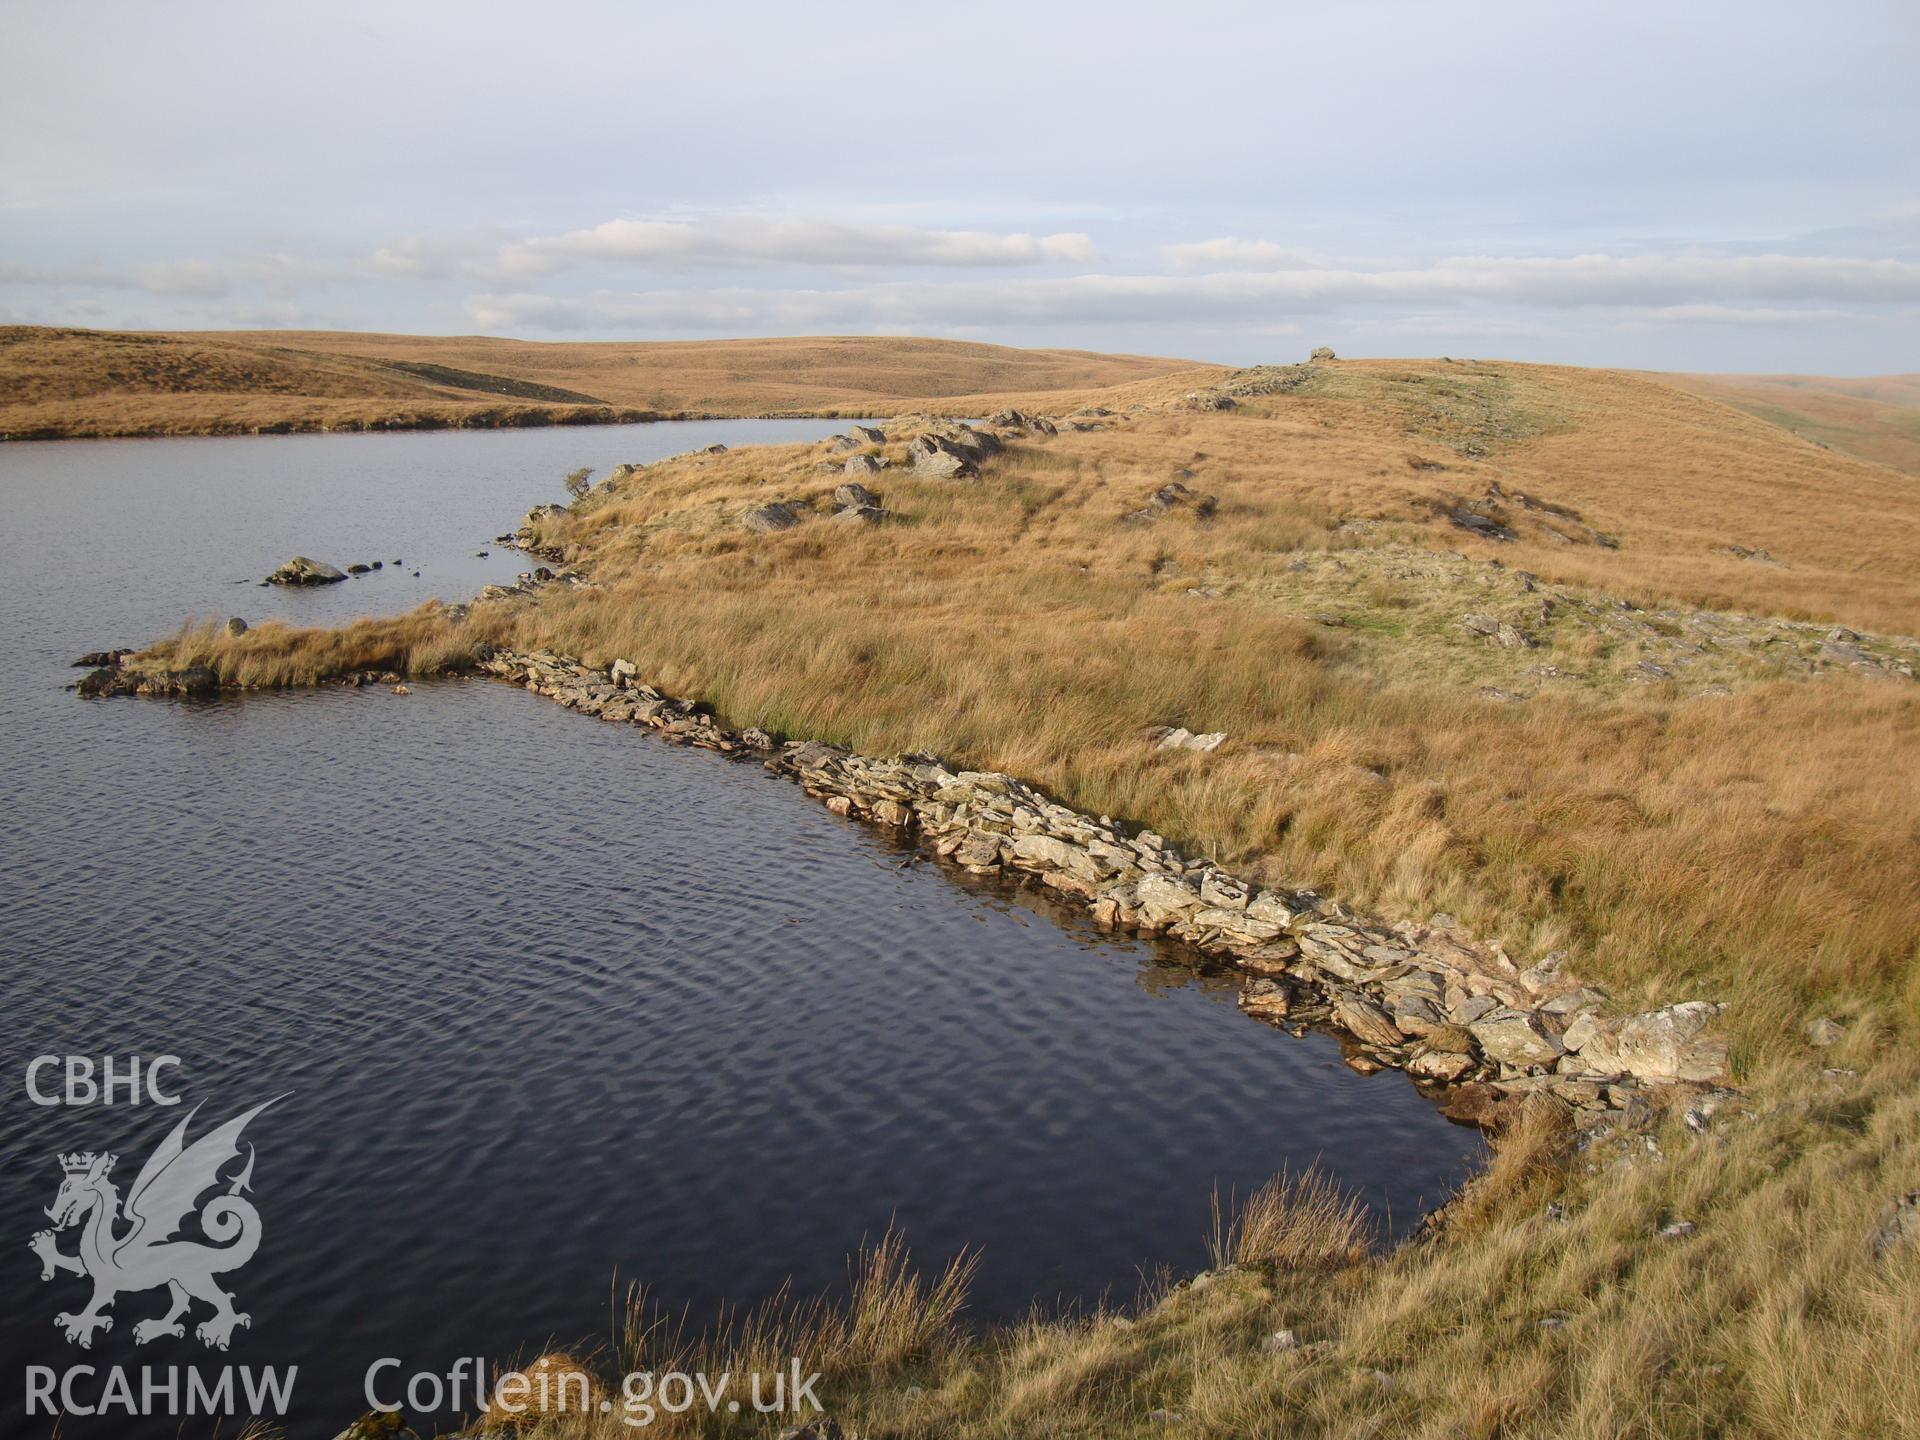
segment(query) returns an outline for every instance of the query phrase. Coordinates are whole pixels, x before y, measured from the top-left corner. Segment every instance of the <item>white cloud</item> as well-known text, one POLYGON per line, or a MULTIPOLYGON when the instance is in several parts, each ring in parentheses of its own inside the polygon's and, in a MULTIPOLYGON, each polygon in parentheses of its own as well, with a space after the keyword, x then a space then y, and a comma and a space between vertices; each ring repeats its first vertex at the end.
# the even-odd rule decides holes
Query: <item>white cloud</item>
POLYGON ((1353 307, 1474 309, 1520 307, 1531 311, 1628 310, 1677 323, 1794 323, 1855 317, 1835 307, 1920 304, 1920 263, 1819 257, 1583 257, 1564 259, 1461 257, 1421 268, 1388 270, 1332 269, 1168 275, 1098 274, 1002 281, 896 282, 839 288, 603 290, 580 296, 518 290, 474 296, 468 311, 483 328, 533 326, 561 332, 629 327, 645 332, 749 333, 764 330, 1053 325, 1261 325, 1353 307))
POLYGON ((1090 237, 1080 233, 1041 235, 818 220, 735 217, 698 221, 616 220, 557 236, 536 238, 502 248, 497 263, 505 274, 533 278, 573 267, 632 268, 680 272, 706 268, 855 267, 989 267, 1034 265, 1049 262, 1090 263, 1096 256, 1090 237))
POLYGON ((1233 270, 1262 271, 1327 268, 1334 262, 1313 252, 1279 245, 1269 241, 1226 237, 1165 246, 1163 252, 1172 268, 1180 272, 1233 270))

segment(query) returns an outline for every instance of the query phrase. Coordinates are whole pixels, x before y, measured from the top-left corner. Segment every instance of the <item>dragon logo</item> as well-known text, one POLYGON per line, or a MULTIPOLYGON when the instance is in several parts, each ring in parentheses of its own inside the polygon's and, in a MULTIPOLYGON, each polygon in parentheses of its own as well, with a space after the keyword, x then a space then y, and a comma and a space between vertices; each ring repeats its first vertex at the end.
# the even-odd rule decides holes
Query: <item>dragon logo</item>
POLYGON ((48 1215, 54 1228, 36 1233, 29 1246, 41 1260, 43 1282, 63 1271, 85 1276, 95 1285, 91 1301, 81 1312, 56 1314, 55 1322, 69 1341, 90 1349, 96 1331, 110 1331, 114 1320, 107 1310, 119 1294, 167 1287, 171 1299, 166 1315, 137 1322, 133 1336, 142 1345, 163 1336, 184 1338, 183 1319, 195 1299, 212 1305, 214 1314, 196 1326, 195 1335, 208 1346, 226 1351, 235 1326, 250 1326, 250 1315, 234 1310, 233 1295, 221 1288, 214 1277, 244 1266, 257 1251, 262 1229, 258 1210, 241 1192, 249 1191, 255 1155, 249 1142, 244 1169, 224 1182, 220 1171, 239 1157, 240 1134, 251 1120, 283 1096, 254 1107, 188 1145, 185 1136, 198 1107, 180 1122, 143 1165, 124 1200, 110 1177, 117 1155, 90 1152, 59 1155, 64 1177, 48 1215), (177 1237, 203 1193, 225 1183, 225 1190, 198 1207, 199 1228, 211 1243, 177 1237), (77 1254, 58 1251, 55 1232, 82 1225, 77 1254), (123 1219, 129 1228, 115 1233, 123 1219))

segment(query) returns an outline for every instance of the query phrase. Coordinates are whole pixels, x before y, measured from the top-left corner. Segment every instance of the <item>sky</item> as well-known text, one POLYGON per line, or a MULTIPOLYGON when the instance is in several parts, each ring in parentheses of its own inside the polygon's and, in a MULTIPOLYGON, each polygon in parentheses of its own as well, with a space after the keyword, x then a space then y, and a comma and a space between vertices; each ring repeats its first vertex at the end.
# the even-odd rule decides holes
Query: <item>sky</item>
POLYGON ((1103 4, 621 3, 380 0, 131 3, 0 0, 0 322, 124 328, 327 328, 568 340, 894 332, 1246 363, 1298 359, 1322 343, 1351 355, 1455 355, 1663 369, 1864 374, 1920 371, 1920 5, 1916 0, 1633 0, 1103 4))

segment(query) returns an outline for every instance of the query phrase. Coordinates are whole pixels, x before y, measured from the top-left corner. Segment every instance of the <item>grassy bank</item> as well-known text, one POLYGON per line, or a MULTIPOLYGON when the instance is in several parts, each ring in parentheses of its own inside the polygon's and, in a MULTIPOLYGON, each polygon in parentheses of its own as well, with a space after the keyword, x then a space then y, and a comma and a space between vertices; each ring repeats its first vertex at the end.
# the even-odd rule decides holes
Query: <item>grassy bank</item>
POLYGON ((428 673, 484 642, 629 661, 664 690, 708 699, 728 723, 843 743, 870 754, 922 750, 1033 780, 1079 810, 1127 817, 1273 884, 1305 885, 1396 919, 1447 910, 1527 964, 1556 949, 1626 1009, 1691 998, 1725 999, 1743 1097, 1575 1152, 1549 1114, 1531 1119, 1435 1240, 1383 1256, 1307 1246, 1177 1294, 1125 1326, 1104 1317, 927 1345, 925 1360, 848 1361, 834 1382, 843 1418, 867 1434, 1248 1434, 1891 1434, 1920 1425, 1913 1373, 1915 1249, 1873 1256, 1866 1237, 1891 1194, 1920 1188, 1912 1041, 1920 1029, 1920 686, 1907 676, 1920 619, 1920 495, 1907 477, 1825 451, 1752 417, 1631 375, 1519 366, 1373 362, 1262 371, 1227 382, 1234 409, 1194 409, 1189 378, 1136 381, 1058 436, 1025 431, 970 481, 915 478, 900 429, 867 452, 892 463, 865 478, 893 518, 872 528, 828 518, 842 456, 820 444, 687 457, 642 468, 539 523, 538 540, 593 583, 329 632, 194 630, 166 650, 248 683, 299 683, 346 668, 428 673), (780 534, 752 534, 741 514, 778 498, 808 517, 780 534), (1209 754, 1156 749, 1153 726, 1228 733, 1209 754), (1846 1027, 1837 1048, 1810 1048, 1802 1027, 1830 1015, 1846 1027), (1265 1354, 1261 1336, 1291 1327, 1304 1348, 1265 1354))

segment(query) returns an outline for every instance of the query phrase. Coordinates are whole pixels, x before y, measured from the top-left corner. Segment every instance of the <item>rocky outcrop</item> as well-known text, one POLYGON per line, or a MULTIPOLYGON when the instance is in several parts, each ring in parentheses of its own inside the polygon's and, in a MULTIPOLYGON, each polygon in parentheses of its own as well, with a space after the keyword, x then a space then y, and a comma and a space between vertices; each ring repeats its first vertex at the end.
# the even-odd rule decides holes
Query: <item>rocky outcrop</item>
POLYGON ((1007 774, 961 770, 925 754, 881 760, 815 741, 777 742, 760 730, 729 731, 697 707, 639 682, 636 667, 622 659, 605 671, 553 653, 497 653, 479 668, 605 721, 644 725, 672 741, 760 759, 769 769, 794 779, 834 811, 888 827, 970 874, 1042 885, 1108 928, 1176 940, 1242 973, 1241 1009, 1269 1023, 1333 1028, 1347 1037, 1349 1063, 1364 1071, 1394 1066, 1456 1098, 1449 1112, 1476 1123, 1495 1124, 1512 1104, 1538 1092, 1554 1093, 1596 1124, 1612 1111, 1637 1107, 1652 1085, 1719 1082, 1725 1075, 1725 1046, 1708 1028, 1722 1007, 1698 1001, 1625 1017, 1604 1014, 1605 994, 1566 977, 1556 955, 1524 971, 1497 948, 1476 944, 1444 914, 1422 923, 1369 920, 1310 892, 1255 887, 1212 862, 1185 856, 1157 834, 1072 810, 1007 774))
POLYGON ((303 556, 295 556, 271 572, 266 578, 266 583, 287 586, 314 586, 342 582, 347 578, 346 574, 332 565, 303 556))
POLYGON ((1187 508, 1196 518, 1205 519, 1212 516, 1217 506, 1216 496, 1208 495, 1196 496, 1183 481, 1176 479, 1154 491, 1140 508, 1129 512, 1122 517, 1126 524, 1149 524, 1176 509, 1187 508))
POLYGON ((801 515, 793 505, 782 501, 748 509, 743 515, 740 524, 754 534, 769 534, 794 528, 801 523, 801 515))
POLYGON ((928 432, 916 437, 909 447, 909 455, 914 472, 919 475, 939 479, 968 479, 979 475, 978 467, 971 455, 943 436, 928 432))

